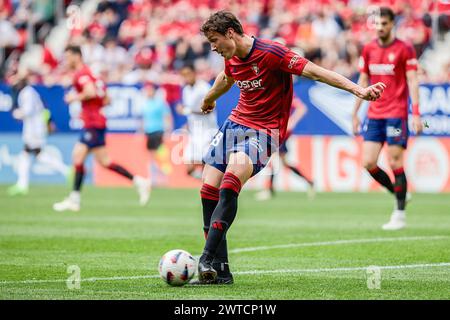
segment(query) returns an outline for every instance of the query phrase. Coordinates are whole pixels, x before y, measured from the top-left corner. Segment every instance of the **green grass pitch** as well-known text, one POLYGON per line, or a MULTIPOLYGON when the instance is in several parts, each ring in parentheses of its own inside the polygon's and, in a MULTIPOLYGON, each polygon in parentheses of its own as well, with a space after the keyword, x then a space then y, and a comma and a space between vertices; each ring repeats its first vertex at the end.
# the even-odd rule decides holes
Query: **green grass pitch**
POLYGON ((387 221, 393 207, 393 197, 384 193, 320 193, 310 202, 304 193, 278 193, 276 199, 260 203, 254 200, 254 191, 243 190, 240 198, 238 215, 228 235, 231 268, 235 277, 235 284, 230 286, 197 286, 169 287, 157 276, 157 265, 162 254, 171 249, 182 248, 197 256, 203 247, 202 217, 198 190, 177 190, 155 189, 148 207, 139 207, 134 189, 128 188, 106 188, 84 187, 81 213, 55 213, 51 208, 53 202, 61 200, 67 193, 66 188, 53 186, 32 187, 28 196, 17 198, 7 197, 5 186, 0 186, 0 299, 450 299, 450 194, 414 194, 408 209, 408 226, 405 230, 389 232, 381 230, 381 225, 387 221), (69 290, 66 284, 68 266, 77 265, 82 273, 80 289, 69 290), (367 283, 367 266, 381 266, 381 289, 369 289, 367 283))

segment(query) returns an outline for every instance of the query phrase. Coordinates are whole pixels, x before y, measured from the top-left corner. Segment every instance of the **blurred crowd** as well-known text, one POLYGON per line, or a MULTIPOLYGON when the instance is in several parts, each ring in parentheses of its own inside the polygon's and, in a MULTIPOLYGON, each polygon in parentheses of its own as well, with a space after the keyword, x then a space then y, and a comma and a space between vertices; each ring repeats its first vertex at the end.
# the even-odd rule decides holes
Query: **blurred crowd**
MULTIPOLYGON (((48 85, 57 84, 70 85, 71 77, 65 71, 62 50, 56 52, 46 44, 51 30, 59 21, 64 21, 67 28, 67 41, 59 45, 77 44, 81 46, 85 61, 95 73, 102 76, 107 82, 133 84, 149 81, 157 84, 176 85, 181 81, 178 71, 184 64, 194 64, 201 79, 210 80, 223 68, 223 59, 210 51, 210 46, 199 32, 200 25, 213 12, 226 8, 238 15, 247 34, 263 38, 276 39, 316 63, 351 78, 357 76, 359 55, 363 45, 375 37, 374 22, 374 7, 387 4, 397 13, 396 24, 396 36, 413 44, 419 57, 428 49, 433 49, 434 40, 449 41, 450 17, 450 5, 448 1, 440 0, 232 0, 228 1, 208 0, 97 0, 74 1, 60 0, 0 0, 0 50, 1 66, 0 81, 10 82, 19 67, 19 60, 31 43, 41 45, 39 70, 34 70, 38 81, 48 85), (85 2, 95 2, 95 10, 88 16, 76 9, 85 2)), ((450 82, 450 58, 447 63, 443 65, 439 74, 429 75, 423 67, 420 71, 421 82, 450 82)))

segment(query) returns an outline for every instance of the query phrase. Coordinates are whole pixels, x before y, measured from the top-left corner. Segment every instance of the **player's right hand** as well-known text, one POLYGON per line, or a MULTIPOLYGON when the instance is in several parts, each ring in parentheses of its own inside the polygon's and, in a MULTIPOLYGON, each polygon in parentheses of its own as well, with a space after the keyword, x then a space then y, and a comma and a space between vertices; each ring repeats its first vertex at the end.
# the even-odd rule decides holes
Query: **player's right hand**
POLYGON ((413 115, 412 120, 412 125, 413 129, 417 135, 421 134, 423 132, 423 128, 424 126, 419 115, 413 115))
POLYGON ((214 100, 212 103, 205 100, 203 100, 203 103, 201 107, 201 110, 203 114, 207 114, 213 111, 216 106, 216 102, 214 100))
POLYGON ((377 83, 366 88, 364 90, 361 98, 366 100, 373 101, 374 101, 380 98, 386 86, 384 83, 380 82, 377 83))
POLYGON ((353 129, 353 133, 355 136, 359 134, 360 130, 360 121, 358 117, 359 116, 353 116, 352 121, 353 129))

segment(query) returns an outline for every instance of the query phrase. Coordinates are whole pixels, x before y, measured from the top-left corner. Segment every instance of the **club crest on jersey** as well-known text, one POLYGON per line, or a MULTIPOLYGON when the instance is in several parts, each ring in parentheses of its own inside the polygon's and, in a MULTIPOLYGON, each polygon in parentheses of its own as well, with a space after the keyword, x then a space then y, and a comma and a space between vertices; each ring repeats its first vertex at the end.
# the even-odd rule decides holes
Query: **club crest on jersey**
POLYGON ((258 75, 259 75, 259 68, 257 64, 255 62, 251 67, 255 74, 258 75))
POLYGON ((395 54, 393 53, 389 53, 388 58, 389 62, 393 62, 395 58, 395 54))

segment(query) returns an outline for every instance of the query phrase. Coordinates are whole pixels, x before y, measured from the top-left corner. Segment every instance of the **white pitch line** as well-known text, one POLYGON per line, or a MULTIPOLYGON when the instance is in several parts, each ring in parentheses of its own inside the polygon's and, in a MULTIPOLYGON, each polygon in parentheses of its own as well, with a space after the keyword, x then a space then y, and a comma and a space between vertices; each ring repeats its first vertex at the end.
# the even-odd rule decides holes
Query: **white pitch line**
MULTIPOLYGON (((88 282, 105 281, 109 281, 130 280, 141 279, 160 278, 160 275, 143 275, 139 276, 127 276, 107 277, 103 277, 81 278, 79 282, 88 282)), ((49 280, 41 279, 42 280, 34 279, 29 280, 15 281, 0 281, 0 285, 5 284, 23 284, 46 283, 63 283, 67 281, 67 279, 47 279, 49 280)))
POLYGON ((377 266, 355 267, 346 267, 330 268, 308 269, 289 269, 267 270, 251 270, 247 271, 235 272, 236 274, 243 275, 254 275, 263 274, 286 273, 310 273, 333 272, 358 271, 362 271, 366 270, 370 267, 377 267, 380 269, 390 269, 388 270, 397 269, 410 269, 419 268, 442 267, 450 267, 450 262, 443 262, 445 263, 425 264, 397 265, 391 266, 377 266))
MULTIPOLYGON (((404 241, 427 240, 437 240, 450 238, 450 236, 444 236, 426 236, 404 237, 381 238, 359 239, 339 240, 335 241, 317 242, 306 243, 288 244, 270 246, 266 246, 243 248, 233 249, 228 252, 232 253, 248 252, 283 248, 303 247, 318 246, 323 246, 347 244, 383 242, 404 241)), ((106 277, 95 278, 97 277, 81 279, 81 282, 110 281, 140 279, 159 278, 159 275, 145 275, 141 276, 106 277)), ((68 280, 56 279, 42 280, 36 279, 28 279, 30 280, 14 281, 0 281, 0 284, 22 284, 45 283, 58 283, 65 282, 68 280)), ((320 269, 299 269, 292 272, 313 272, 340 271, 364 270, 363 266, 354 268, 342 268, 320 269)), ((253 274, 256 272, 261 274, 266 273, 285 273, 290 270, 265 270, 259 271, 246 271, 236 272, 236 274, 253 274)), ((388 269, 399 269, 404 267, 401 266, 390 266, 380 268, 388 269)), ((410 265, 414 267, 421 266, 425 267, 434 266, 441 266, 441 264, 436 265, 428 264, 422 265, 410 265)), ((443 266, 447 266, 445 262, 443 266)), ((407 266, 405 268, 411 268, 407 266)))
POLYGON ((437 240, 446 239, 450 238, 450 236, 414 236, 410 237, 402 237, 380 238, 358 239, 341 240, 320 242, 300 243, 284 244, 269 246, 250 247, 246 248, 240 248, 229 250, 229 253, 236 253, 258 251, 275 249, 290 248, 300 247, 321 246, 328 246, 348 244, 369 243, 385 242, 406 241, 431 240, 437 240))
MULTIPOLYGON (((265 270, 259 270, 237 271, 233 274, 240 275, 257 275, 261 274, 304 273, 338 272, 355 271, 363 271, 370 267, 374 267, 374 265, 361 267, 345 267, 329 268, 307 269, 287 269, 265 270)), ((80 282, 112 281, 145 279, 156 278, 160 278, 160 275, 143 275, 141 276, 129 276, 107 277, 97 277, 80 279, 80 282)), ((375 266, 381 269, 391 270, 400 269, 410 269, 440 267, 450 267, 450 262, 444 262, 440 263, 416 264, 404 265, 382 266, 375 266)), ((62 279, 55 279, 53 280, 34 280, 12 281, 1 281, 0 285, 5 284, 23 284, 46 283, 63 283, 68 280, 62 279)))

